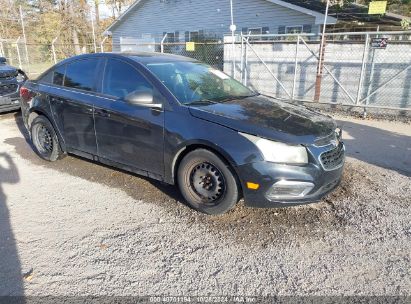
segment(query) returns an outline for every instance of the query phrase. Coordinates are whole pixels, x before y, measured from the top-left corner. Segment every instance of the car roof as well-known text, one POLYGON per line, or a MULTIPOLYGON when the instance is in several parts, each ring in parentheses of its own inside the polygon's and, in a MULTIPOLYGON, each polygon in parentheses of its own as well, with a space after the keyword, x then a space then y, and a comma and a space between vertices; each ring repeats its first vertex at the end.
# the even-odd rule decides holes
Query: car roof
POLYGON ((171 54, 160 53, 154 52, 131 52, 129 53, 112 53, 119 55, 128 57, 138 62, 145 64, 149 63, 164 62, 186 61, 195 61, 194 59, 187 57, 171 54))
POLYGON ((63 65, 79 59, 83 59, 97 57, 105 56, 120 57, 128 58, 144 65, 151 63, 157 63, 183 62, 199 62, 192 58, 171 54, 167 54, 155 52, 105 52, 103 53, 94 53, 84 54, 78 55, 64 59, 48 69, 36 78, 39 79, 46 74, 51 70, 63 65))
POLYGON ((193 62, 197 60, 191 58, 172 54, 168 54, 153 52, 107 52, 103 53, 85 54, 76 56, 68 58, 62 61, 57 65, 59 65, 78 59, 82 59, 102 56, 103 55, 117 57, 124 57, 129 58, 137 62, 144 64, 154 63, 169 62, 174 62, 178 61, 183 62, 193 62))

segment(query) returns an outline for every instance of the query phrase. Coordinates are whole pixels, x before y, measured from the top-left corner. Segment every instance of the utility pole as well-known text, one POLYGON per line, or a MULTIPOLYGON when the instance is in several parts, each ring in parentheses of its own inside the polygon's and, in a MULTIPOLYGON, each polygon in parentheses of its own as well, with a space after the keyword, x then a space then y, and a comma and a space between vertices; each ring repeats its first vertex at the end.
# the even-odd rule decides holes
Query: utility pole
POLYGON ((233 3, 233 0, 230 0, 230 5, 231 21, 230 30, 232 34, 232 73, 233 78, 235 78, 235 40, 235 36, 236 26, 234 23, 233 3))
POLYGON ((30 66, 28 53, 27 40, 25 30, 24 21, 22 11, 22 7, 23 6, 19 5, 20 18, 22 29, 23 36, 24 40, 25 48, 25 54, 28 70, 29 73, 30 66))
POLYGON ((327 0, 325 13, 323 26, 322 31, 319 54, 319 59, 317 69, 317 71, 315 89, 315 94, 314 99, 315 101, 319 101, 321 92, 321 85, 323 70, 324 53, 325 43, 325 36, 326 28, 328 13, 330 2, 330 0, 327 0))
POLYGON ((94 24, 93 17, 91 14, 91 21, 92 29, 93 43, 94 49, 94 53, 97 53, 97 46, 96 42, 95 29, 94 24))

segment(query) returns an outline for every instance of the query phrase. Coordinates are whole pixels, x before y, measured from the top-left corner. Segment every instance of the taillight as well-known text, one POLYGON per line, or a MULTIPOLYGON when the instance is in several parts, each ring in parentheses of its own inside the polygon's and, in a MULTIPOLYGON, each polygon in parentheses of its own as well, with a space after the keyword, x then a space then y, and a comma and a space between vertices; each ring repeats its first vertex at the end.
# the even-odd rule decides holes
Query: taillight
POLYGON ((31 100, 32 99, 34 95, 33 92, 32 92, 27 88, 23 86, 23 87, 20 88, 20 96, 22 100, 27 102, 31 100))

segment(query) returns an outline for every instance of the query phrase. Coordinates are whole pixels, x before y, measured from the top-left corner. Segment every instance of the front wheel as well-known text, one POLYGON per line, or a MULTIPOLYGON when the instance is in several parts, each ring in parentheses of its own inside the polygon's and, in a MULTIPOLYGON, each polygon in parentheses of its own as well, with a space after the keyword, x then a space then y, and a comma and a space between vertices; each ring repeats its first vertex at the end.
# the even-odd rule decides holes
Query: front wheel
POLYGON ((62 150, 61 150, 58 137, 52 125, 49 120, 45 117, 40 115, 35 118, 32 123, 30 129, 31 137, 35 150, 40 157, 48 161, 52 162, 57 160, 64 155, 62 150))
POLYGON ((181 192, 188 204, 195 209, 206 214, 222 214, 233 208, 240 198, 240 193, 238 183, 234 173, 229 166, 219 157, 210 151, 203 149, 197 149, 187 154, 181 162, 178 171, 178 184, 181 192))

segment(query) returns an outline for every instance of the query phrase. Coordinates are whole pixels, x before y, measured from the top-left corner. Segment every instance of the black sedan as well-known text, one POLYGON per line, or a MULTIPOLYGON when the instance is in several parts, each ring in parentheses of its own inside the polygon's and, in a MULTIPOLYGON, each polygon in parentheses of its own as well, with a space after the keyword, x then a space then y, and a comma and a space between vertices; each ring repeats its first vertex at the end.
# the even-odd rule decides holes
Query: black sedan
POLYGON ((20 107, 20 101, 19 90, 21 86, 27 78, 24 72, 21 70, 6 64, 6 58, 0 56, 0 113, 14 110, 18 110, 20 107))
POLYGON ((336 187, 340 180, 344 163, 344 146, 341 140, 341 134, 333 119, 302 107, 258 94, 220 71, 192 59, 178 56, 152 53, 118 54, 87 54, 61 61, 34 81, 28 81, 21 90, 21 104, 25 124, 29 131, 36 151, 41 158, 50 161, 56 161, 68 152, 171 184, 177 184, 189 205, 198 210, 210 214, 219 214, 228 211, 243 197, 247 206, 262 207, 276 207, 289 206, 316 201, 336 187))

